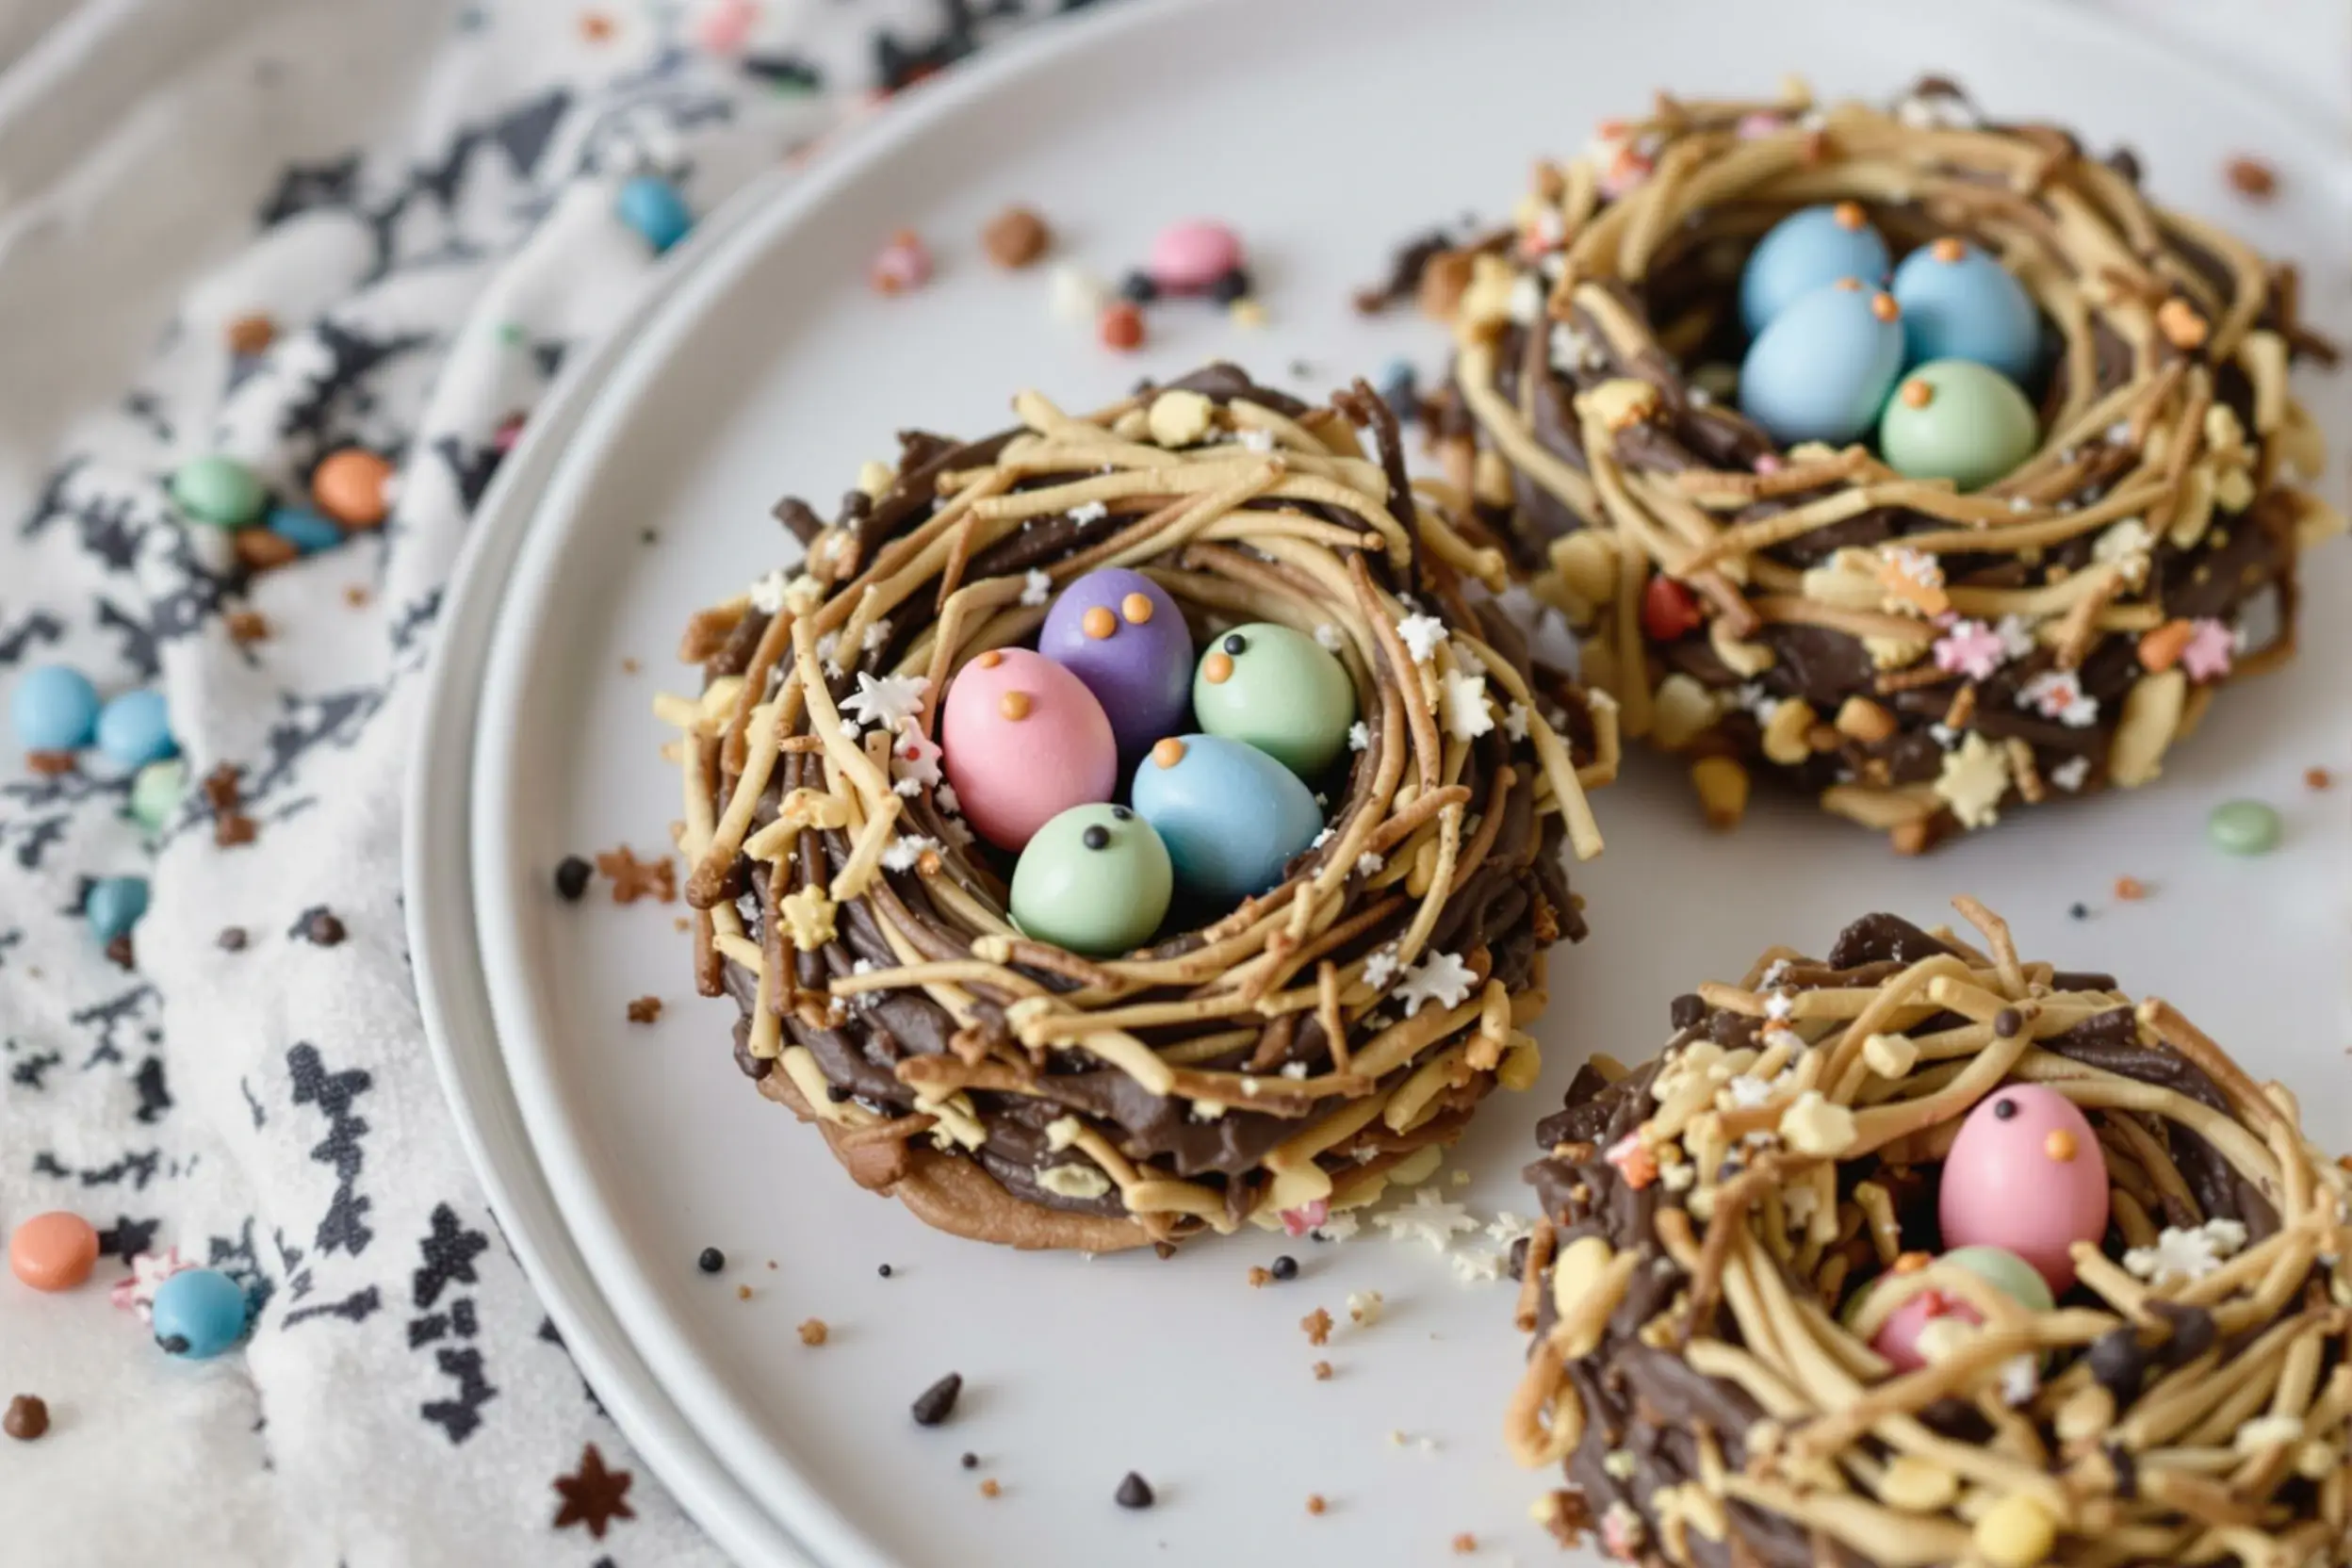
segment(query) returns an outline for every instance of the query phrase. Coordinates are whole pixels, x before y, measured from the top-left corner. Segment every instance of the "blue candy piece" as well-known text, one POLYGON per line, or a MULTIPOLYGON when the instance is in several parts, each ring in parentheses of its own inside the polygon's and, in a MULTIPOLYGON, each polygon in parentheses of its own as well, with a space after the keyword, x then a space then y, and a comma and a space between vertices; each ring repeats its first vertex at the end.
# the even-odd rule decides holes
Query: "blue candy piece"
POLYGON ((192 1359, 208 1359, 228 1350, 245 1335, 249 1305, 243 1289, 226 1274, 211 1268, 194 1268, 172 1274, 156 1287, 152 1309, 152 1329, 156 1344, 169 1353, 192 1359))
POLYGON ((620 219, 643 237, 658 255, 675 245, 692 228, 693 217, 680 193, 669 181, 654 175, 638 175, 623 184, 616 199, 616 210, 620 219))
POLYGON ((1167 848, 1179 887, 1195 898, 1216 906, 1231 906, 1279 885, 1286 862, 1308 847, 1325 825, 1308 786, 1275 759, 1247 743, 1213 735, 1192 734, 1160 741, 1137 768, 1132 790, 1134 809, 1157 832, 1167 848))
POLYGON ((18 743, 28 752, 71 752, 90 744, 100 715, 100 702, 92 683, 78 671, 61 664, 44 664, 28 669, 19 680, 11 698, 11 720, 18 743))
POLYGON ((1986 252, 1967 241, 1948 237, 1912 252, 1896 270, 1889 288, 1903 312, 1908 365, 1942 359, 1962 359, 1983 364, 2017 383, 2027 382, 2039 363, 2042 327, 2038 311, 2021 284, 1986 252))
POLYGON ((177 744, 171 732, 167 704, 162 692, 151 689, 139 689, 120 694, 106 703, 97 717, 96 746, 111 761, 127 771, 177 755, 177 744))
POLYGON ((1741 367, 1739 388, 1740 410, 1783 446, 1812 440, 1840 445, 1859 437, 1872 426, 1902 368, 1904 343, 1899 311, 1892 298, 1847 279, 1815 290, 1781 311, 1751 345, 1741 367))
POLYGON ((1740 304, 1742 321, 1751 336, 1761 333, 1783 310, 1811 291, 1847 276, 1873 286, 1885 278, 1891 259, 1885 239, 1868 224, 1860 204, 1849 202, 1804 208, 1774 225, 1750 254, 1740 277, 1740 304))
POLYGON ((85 904, 84 913, 96 939, 103 944, 128 934, 145 914, 149 901, 149 884, 144 877, 120 876, 96 879, 90 886, 85 904))
POLYGON ((316 554, 341 545, 346 535, 340 527, 309 508, 284 505, 271 508, 267 520, 268 530, 291 543, 304 555, 316 554))

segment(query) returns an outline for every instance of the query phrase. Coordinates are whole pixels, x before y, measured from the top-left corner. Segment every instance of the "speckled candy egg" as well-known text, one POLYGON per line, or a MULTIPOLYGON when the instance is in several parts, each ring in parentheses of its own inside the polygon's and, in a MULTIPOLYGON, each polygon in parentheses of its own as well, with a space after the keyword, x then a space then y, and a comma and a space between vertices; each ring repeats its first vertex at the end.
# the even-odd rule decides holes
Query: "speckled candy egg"
POLYGON ((2017 382, 2030 377, 2038 360, 2041 333, 2038 312, 2020 283, 1985 252, 1968 241, 1947 237, 1912 252, 1895 270, 1889 289, 1903 311, 1908 363, 1954 358, 1977 362, 2017 382))
POLYGON ((1843 445, 1872 426, 1903 364, 1903 341, 1899 309, 1891 296, 1866 288, 1855 279, 1846 278, 1810 292, 1783 309, 1752 343, 1742 364, 1739 392, 1740 410, 1783 446, 1812 440, 1843 445))
POLYGON ((2109 1218, 2109 1181, 2099 1142, 2081 1110, 2056 1090, 2040 1085, 2009 1085, 1997 1089, 1977 1105, 1965 1119, 1941 1171, 1937 1200, 1941 1236, 1947 1247, 2003 1247, 2025 1260, 2058 1292, 2068 1288, 2076 1275, 2068 1249, 2076 1241, 2099 1242, 2109 1218))
POLYGON ((1137 768, 1131 793, 1136 812, 1155 829, 1168 850, 1176 881, 1188 894, 1215 905, 1233 905, 1279 885, 1285 862, 1307 848, 1323 827, 1320 811, 1304 783, 1267 754, 1241 742, 1215 735, 1194 734, 1160 741, 1137 768))
POLYGON ((2038 439, 2034 411, 2019 388, 1993 368, 1967 359, 1942 359, 1919 366, 1903 375, 1879 419, 1880 450, 1889 465, 1907 477, 1952 480, 1963 490, 1974 490, 2003 477, 2032 454, 2038 439))
MULTIPOLYGON (((1962 1297, 1931 1289, 1910 1298, 1892 1314, 1871 1341, 1872 1348, 1899 1370, 1915 1370, 1928 1359, 1918 1344, 1921 1333, 1933 1321, 1949 1316, 1972 1325, 1982 1323, 1981 1314, 1962 1297)), ((2055 1298, 2048 1283, 2026 1260, 2002 1248, 1984 1246, 1956 1248, 1936 1259, 1938 1265, 1956 1266, 1977 1276, 2033 1314, 2052 1311, 2055 1298)))
POLYGON ((1191 639, 1182 613, 1166 591, 1143 573, 1112 566, 1088 573, 1067 586, 1049 610, 1040 636, 1040 652, 1075 675, 1098 699, 1108 717, 1122 754, 1138 757, 1154 740, 1183 727, 1194 660, 1191 639))
POLYGON ((1859 203, 1845 202, 1805 208, 1783 220, 1766 234, 1745 262, 1739 286, 1741 319, 1751 336, 1760 333, 1783 309, 1815 289, 1849 276, 1874 284, 1886 275, 1891 256, 1884 238, 1870 225, 1859 203))
POLYGON ((1145 944, 1162 923, 1173 894, 1170 855, 1155 830, 1128 807, 1096 804, 1066 809, 1037 830, 1021 852, 1009 890, 1012 918, 1026 935, 1085 956, 1123 954, 1145 944))
POLYGON ((969 824, 991 844, 1019 851, 1046 822, 1073 806, 1109 800, 1118 784, 1117 739, 1100 703, 1073 673, 1031 649, 1009 648, 984 652, 968 662, 949 685, 941 711, 943 766, 969 824))
POLYGON ((1250 622, 1213 639, 1192 682, 1193 710, 1202 728, 1210 734, 1240 741, 1272 756, 1302 777, 1316 777, 1342 753, 1357 710, 1353 686, 1338 659, 1310 637, 1280 624, 1250 622))

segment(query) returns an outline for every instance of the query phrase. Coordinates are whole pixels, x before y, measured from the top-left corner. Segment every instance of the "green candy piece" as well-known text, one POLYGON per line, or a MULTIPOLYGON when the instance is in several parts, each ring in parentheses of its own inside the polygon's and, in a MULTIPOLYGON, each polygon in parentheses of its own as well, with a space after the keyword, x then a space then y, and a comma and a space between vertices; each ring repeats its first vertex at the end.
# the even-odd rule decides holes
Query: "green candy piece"
POLYGON ((1173 877, 1169 854, 1154 828, 1128 808, 1099 803, 1070 808, 1047 821, 1021 850, 1009 890, 1013 921, 1026 935, 1085 956, 1102 956, 1129 952, 1147 943, 1165 917, 1172 896, 1173 877))
POLYGON ((1204 732, 1243 743, 1270 755, 1304 779, 1318 778, 1342 752, 1357 713, 1354 688, 1340 660, 1311 638, 1278 623, 1249 623, 1213 638, 1196 669, 1192 694, 1195 713, 1204 732))
POLYGON ((2047 1281, 2032 1265, 2016 1253, 2001 1247, 1979 1245, 1954 1249, 1940 1255, 1937 1262, 1948 1263, 1977 1276, 2033 1313, 2046 1313, 2054 1310, 2054 1298, 2047 1281))
POLYGON ((185 760, 174 758, 145 764, 135 776, 130 795, 129 808, 134 819, 150 831, 160 831, 176 814, 187 791, 188 769, 185 760))
POLYGON ((1963 490, 1974 490, 2005 476, 2034 452, 2037 438, 2035 415, 2022 391, 1999 372, 1973 361, 1943 359, 1918 366, 1903 376, 1882 410, 1878 441, 1885 460, 1906 478, 1951 480, 1963 490))
POLYGON ((228 529, 242 529, 259 519, 268 498, 260 480, 245 466, 232 458, 216 454, 198 458, 181 466, 171 478, 171 497, 181 510, 198 520, 228 529))
POLYGON ((2284 831, 2279 812, 2265 803, 2250 800, 2235 800, 2214 807, 2208 819, 2208 837, 2218 849, 2232 855, 2252 856, 2266 854, 2278 846, 2284 831))

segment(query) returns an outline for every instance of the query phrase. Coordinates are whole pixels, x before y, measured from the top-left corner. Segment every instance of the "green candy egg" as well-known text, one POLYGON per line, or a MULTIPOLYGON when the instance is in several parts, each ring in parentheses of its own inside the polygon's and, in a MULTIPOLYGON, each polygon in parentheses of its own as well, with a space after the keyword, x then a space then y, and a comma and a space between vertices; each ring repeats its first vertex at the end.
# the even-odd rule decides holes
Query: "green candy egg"
POLYGON ((182 510, 200 521, 229 529, 242 529, 259 518, 268 498, 260 480, 244 465, 232 458, 215 454, 193 459, 173 473, 170 486, 172 498, 182 510))
POLYGON ((1996 1246, 1975 1245, 1954 1249, 1940 1255, 1936 1262, 1948 1263, 1980 1278, 2033 1313, 2047 1313, 2054 1309, 2054 1298, 2047 1281, 2030 1263, 2013 1251, 1996 1246))
POLYGON ((1127 807, 1089 803, 1066 809, 1046 822, 1021 851, 1010 887, 1011 914, 1023 934, 1082 955, 1100 956, 1125 953, 1147 943, 1165 917, 1172 895, 1173 878, 1169 853, 1154 829, 1127 807))
POLYGON ((1354 689, 1340 660, 1311 638, 1278 623, 1249 623, 1213 638, 1197 667, 1192 691, 1194 711, 1204 732, 1244 743, 1274 758, 1304 779, 1319 776, 1342 752, 1357 713, 1354 689))
POLYGON ((1879 445, 1886 461, 1906 478, 1952 480, 1962 490, 1974 490, 2003 477, 2033 453, 2037 440, 2036 416, 2023 393, 2000 372, 1968 360, 1945 359, 1918 366, 1903 376, 1886 404, 1880 419, 1879 445))
POLYGON ((174 758, 145 764, 135 776, 131 790, 129 807, 133 818, 150 831, 159 831, 174 817, 187 792, 188 763, 182 759, 174 758))

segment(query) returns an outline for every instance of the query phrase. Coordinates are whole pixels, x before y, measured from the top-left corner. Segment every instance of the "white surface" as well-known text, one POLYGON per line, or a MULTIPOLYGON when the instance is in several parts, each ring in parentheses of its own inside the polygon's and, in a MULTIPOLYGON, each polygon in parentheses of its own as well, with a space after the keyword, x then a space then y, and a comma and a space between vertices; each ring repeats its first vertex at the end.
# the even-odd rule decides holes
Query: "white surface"
MULTIPOLYGON (((1700 31, 1682 8, 1359 4, 1228 3, 1117 13, 931 90, 795 193, 701 241, 683 276, 569 439, 542 494, 526 475, 482 523, 486 536, 530 528, 512 581, 477 571, 451 614, 448 656, 469 668, 490 634, 468 825, 449 787, 421 802, 413 917, 460 1109, 479 1116, 501 1049, 529 1128, 475 1120, 509 1227, 550 1298, 600 1339, 573 1345, 648 1458, 740 1554, 782 1553, 747 1501, 755 1496, 827 1562, 1435 1561, 1462 1529, 1499 1552, 1551 1555, 1523 1509, 1539 1485, 1500 1456, 1497 1415, 1521 1353, 1505 1286, 1461 1288, 1437 1256, 1366 1234, 1339 1248, 1252 1236, 1197 1244, 1172 1262, 1015 1255, 948 1239, 849 1185, 815 1135, 753 1092, 728 1059, 732 1004, 694 1000, 671 910, 556 904, 546 876, 564 852, 660 841, 678 801, 646 706, 686 615, 785 557, 768 505, 786 490, 827 499, 906 423, 972 434, 999 424, 1010 391, 1035 384, 1074 407, 1220 353, 1310 394, 1403 351, 1431 369, 1439 348, 1418 321, 1358 322, 1343 302, 1403 234, 1464 208, 1501 211, 1535 151, 1573 151, 1592 118, 1639 103, 1654 81, 1692 91, 1764 90, 1792 55, 1824 92, 1886 92, 1930 66, 1960 76, 1995 112, 2041 113, 2138 146, 2159 190, 2306 263, 2312 314, 2344 324, 2341 220, 2313 199, 2253 209, 2227 194, 2215 149, 2261 151, 2308 194, 2332 176, 2292 122, 2087 16, 1999 4, 1959 16, 1853 3, 1713 9, 1700 31), (1213 212, 1244 228, 1273 325, 1245 336, 1207 309, 1155 308, 1148 351, 1122 361, 1045 315, 1042 278, 992 272, 970 237, 1011 199, 1041 204, 1074 259, 1113 277, 1168 218, 1213 212), (862 267, 881 236, 904 224, 924 231, 942 259, 937 284, 894 301, 866 291, 862 267), (468 855, 497 1037, 468 1011, 454 856, 468 855), (953 1423, 920 1431, 905 1404, 951 1367, 968 1380, 953 1423), (1242 1273, 1287 1249, 1307 1266, 1295 1283, 1251 1292, 1242 1273), (1155 1511, 1123 1513, 1110 1494, 1130 1467, 1159 1489, 1155 1511), (1377 1329, 1345 1327, 1350 1289, 1386 1295, 1377 1329), (517 1204, 536 1152, 561 1213, 517 1204), (651 991, 670 1004, 651 1029, 623 1023, 626 1000, 651 991), (1344 1325, 1313 1351, 1296 1320, 1320 1304, 1344 1325), (804 1349, 792 1326, 812 1315, 832 1326, 825 1348, 804 1349), (733 1261, 716 1281, 691 1265, 712 1243, 733 1261), (656 1429, 673 1404, 701 1443, 656 1429)), ((1822 950, 1844 919, 1876 906, 1932 922, 1964 890, 2009 914, 2027 951, 2170 996, 2261 1072, 2291 1081, 2321 1142, 2352 1143, 2343 1082, 2344 998, 2316 1007, 2310 991, 2343 972, 2347 798, 2302 790, 2305 766, 2350 764, 2342 624, 2315 615, 2293 672, 2230 693, 2158 789, 2021 818, 1925 860, 1903 861, 1798 802, 1764 802, 1735 839, 1701 833, 1672 771, 1639 759, 1599 807, 1609 853, 1576 874, 1596 934, 1556 960, 1544 1083, 1491 1102, 1439 1188, 1479 1213, 1520 1209, 1529 1131, 1588 1049, 1638 1056, 1663 1037, 1666 999, 1783 939, 1822 950), (2227 861, 2203 843, 2203 812, 2240 793, 2279 804, 2291 839, 2271 859, 2227 861), (2106 890, 2125 872, 2151 885, 2148 903, 2118 906, 2106 890)), ((435 756, 465 753, 464 678, 444 676, 435 756)), ((2327 605, 2352 584, 2344 549, 2312 563, 2311 598, 2327 605)))

